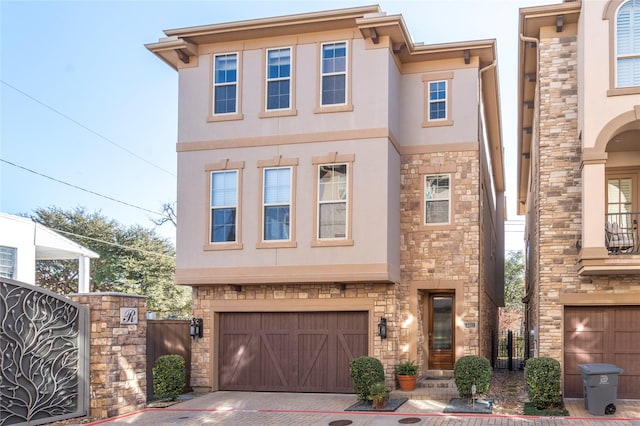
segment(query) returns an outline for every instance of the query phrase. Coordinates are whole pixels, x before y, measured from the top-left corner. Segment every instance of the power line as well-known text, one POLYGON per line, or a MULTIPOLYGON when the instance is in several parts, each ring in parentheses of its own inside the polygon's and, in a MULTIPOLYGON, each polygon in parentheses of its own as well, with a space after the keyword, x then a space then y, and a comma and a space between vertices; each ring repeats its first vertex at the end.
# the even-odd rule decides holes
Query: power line
POLYGON ((117 143, 105 136, 90 128, 51 106, 8 83, 0 79, 0 82, 8 87, 57 114, 70 121, 82 128, 133 156, 146 163, 174 177, 176 176, 174 173, 152 162, 117 143))
POLYGON ((122 204, 131 207, 147 212, 162 216, 163 213, 151 210, 135 205, 122 201, 116 199, 90 190, 86 189, 80 187, 38 172, 28 168, 19 165, 1 158, 0 159, 1 162, 8 164, 21 169, 37 175, 51 180, 82 191, 122 204))
POLYGON ((93 241, 129 250, 141 252, 147 254, 173 259, 176 257, 172 256, 161 253, 155 252, 150 251, 132 247, 126 246, 116 243, 114 243, 103 240, 90 237, 74 233, 53 228, 49 228, 56 232, 58 232, 69 235, 90 240, 93 241))

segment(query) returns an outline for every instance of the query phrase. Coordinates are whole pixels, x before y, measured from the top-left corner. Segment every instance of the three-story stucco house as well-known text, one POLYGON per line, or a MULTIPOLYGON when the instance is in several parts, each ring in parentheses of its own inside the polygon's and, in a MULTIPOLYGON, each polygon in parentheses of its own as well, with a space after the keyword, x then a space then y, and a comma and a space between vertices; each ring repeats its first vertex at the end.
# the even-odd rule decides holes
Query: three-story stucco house
POLYGON ((520 9, 519 120, 519 168, 518 191, 520 214, 526 214, 527 263, 526 322, 530 333, 529 350, 531 356, 550 356, 562 362, 564 397, 582 397, 583 385, 578 365, 588 363, 610 363, 623 368, 618 387, 618 398, 640 398, 640 244, 637 236, 640 206, 640 1, 591 0, 520 9))
POLYGON ((416 360, 423 372, 453 369, 455 360, 470 353, 491 357, 492 335, 497 329, 497 308, 503 304, 503 261, 504 182, 495 40, 429 45, 413 43, 401 15, 385 15, 377 6, 370 6, 168 30, 165 38, 146 46, 179 73, 177 284, 193 286, 193 315, 204 320, 204 336, 192 345, 192 385, 202 390, 243 390, 352 392, 347 363, 356 356, 369 355, 381 359, 391 385, 394 366, 402 360, 416 360))

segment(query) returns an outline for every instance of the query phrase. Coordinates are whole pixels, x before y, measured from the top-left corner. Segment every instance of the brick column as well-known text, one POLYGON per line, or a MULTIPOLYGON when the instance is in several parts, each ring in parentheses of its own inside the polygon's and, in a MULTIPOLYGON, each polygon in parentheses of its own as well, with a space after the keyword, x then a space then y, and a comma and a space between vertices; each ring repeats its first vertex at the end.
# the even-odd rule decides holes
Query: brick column
POLYGON ((90 311, 90 415, 99 418, 108 418, 132 412, 144 407, 146 400, 146 343, 147 321, 146 297, 142 296, 118 293, 71 294, 72 301, 88 306, 90 311))

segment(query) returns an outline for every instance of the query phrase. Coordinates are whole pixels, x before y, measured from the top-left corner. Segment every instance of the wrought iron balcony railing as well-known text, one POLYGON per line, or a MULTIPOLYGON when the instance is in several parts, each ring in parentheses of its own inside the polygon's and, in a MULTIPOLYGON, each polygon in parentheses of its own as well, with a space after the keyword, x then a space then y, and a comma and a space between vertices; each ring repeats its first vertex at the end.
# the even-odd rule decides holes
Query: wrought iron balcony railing
POLYGON ((611 213, 607 214, 605 225, 605 242, 609 254, 640 254, 640 241, 638 231, 638 221, 640 213, 634 212, 632 213, 611 213))

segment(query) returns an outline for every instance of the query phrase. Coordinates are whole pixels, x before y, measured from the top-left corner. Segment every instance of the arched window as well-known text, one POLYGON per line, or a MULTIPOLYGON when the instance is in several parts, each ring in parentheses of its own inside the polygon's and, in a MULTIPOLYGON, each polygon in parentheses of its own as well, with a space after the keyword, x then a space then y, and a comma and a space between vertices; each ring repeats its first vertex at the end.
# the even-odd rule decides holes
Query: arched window
POLYGON ((629 0, 620 6, 616 15, 616 87, 620 88, 627 87, 640 86, 640 0, 629 0))

